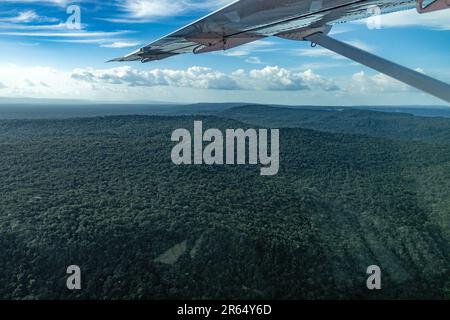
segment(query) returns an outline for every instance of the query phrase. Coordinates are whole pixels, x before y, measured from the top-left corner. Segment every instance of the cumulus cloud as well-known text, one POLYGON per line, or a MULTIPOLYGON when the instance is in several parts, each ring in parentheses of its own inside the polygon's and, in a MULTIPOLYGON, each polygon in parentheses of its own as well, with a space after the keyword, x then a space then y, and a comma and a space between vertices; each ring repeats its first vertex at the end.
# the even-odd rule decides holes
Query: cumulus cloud
POLYGON ((309 90, 313 89, 318 90, 332 91, 337 89, 337 85, 334 84, 332 80, 326 79, 316 74, 312 70, 308 70, 301 72, 295 72, 284 68, 268 66, 262 69, 255 69, 248 72, 241 70, 236 71, 231 75, 234 77, 240 82, 243 88, 253 88, 261 90, 278 91, 286 91, 309 90))
POLYGON ((349 89, 354 92, 358 92, 368 94, 374 94, 382 92, 403 92, 413 90, 411 87, 390 77, 380 73, 373 75, 369 75, 364 72, 365 71, 361 71, 352 75, 352 80, 349 84, 349 89))
POLYGON ((121 101, 125 102, 154 100, 173 102, 215 102, 238 101, 254 103, 323 104, 330 105, 339 104, 343 105, 354 104, 391 104, 402 103, 425 104, 440 103, 440 101, 400 83, 386 76, 366 71, 331 77, 322 76, 310 69, 299 71, 273 66, 226 72, 203 67, 195 67, 184 69, 136 69, 128 66, 106 69, 85 68, 70 70, 63 70, 42 66, 30 67, 11 64, 0 64, 0 95, 8 97, 20 97, 81 99, 100 101, 121 101))
POLYGON ((99 70, 90 68, 84 69, 75 69, 70 76, 74 79, 84 81, 91 83, 124 84, 131 87, 146 86, 163 86, 184 87, 200 89, 217 89, 228 90, 239 89, 237 83, 230 77, 225 74, 208 68, 200 67, 191 67, 186 70, 160 69, 156 69, 148 71, 141 71, 127 66, 115 68, 99 70))
POLYGON ((127 66, 115 68, 98 70, 90 68, 84 69, 75 69, 71 75, 72 79, 93 83, 120 84, 132 87, 147 86, 167 86, 200 89, 231 90, 253 90, 286 91, 319 90, 330 91, 337 90, 338 86, 331 80, 325 79, 311 70, 307 70, 303 72, 296 72, 275 66, 274 67, 268 66, 261 69, 255 69, 248 71, 242 70, 238 70, 228 74, 208 68, 195 66, 184 70, 162 69, 155 69, 147 71, 137 70, 127 66))

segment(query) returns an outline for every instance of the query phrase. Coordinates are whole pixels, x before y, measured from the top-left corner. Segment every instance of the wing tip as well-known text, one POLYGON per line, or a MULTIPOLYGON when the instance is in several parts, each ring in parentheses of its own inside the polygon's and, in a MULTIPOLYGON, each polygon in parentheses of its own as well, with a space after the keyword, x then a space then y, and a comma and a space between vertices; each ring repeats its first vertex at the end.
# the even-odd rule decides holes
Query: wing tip
POLYGON ((141 49, 138 50, 133 52, 125 56, 121 57, 120 57, 106 61, 105 63, 118 62, 119 62, 137 61, 141 59, 140 55, 141 49))
POLYGON ((116 59, 112 59, 105 62, 106 63, 118 62, 122 62, 123 61, 122 58, 114 58, 116 59))

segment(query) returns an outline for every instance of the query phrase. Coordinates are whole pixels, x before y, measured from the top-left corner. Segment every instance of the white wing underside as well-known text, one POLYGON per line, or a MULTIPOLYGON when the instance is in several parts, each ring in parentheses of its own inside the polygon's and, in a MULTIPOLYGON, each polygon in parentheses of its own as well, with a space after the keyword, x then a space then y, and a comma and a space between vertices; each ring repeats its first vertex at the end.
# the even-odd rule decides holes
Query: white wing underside
POLYGON ((164 59, 175 55, 187 53, 199 53, 230 49, 237 46, 270 36, 289 37, 289 32, 299 32, 369 17, 368 7, 377 6, 381 9, 381 13, 386 13, 414 8, 416 4, 416 0, 282 0, 241 0, 235 2, 138 50, 126 56, 112 60, 117 62, 132 61, 139 61, 146 62, 164 59))

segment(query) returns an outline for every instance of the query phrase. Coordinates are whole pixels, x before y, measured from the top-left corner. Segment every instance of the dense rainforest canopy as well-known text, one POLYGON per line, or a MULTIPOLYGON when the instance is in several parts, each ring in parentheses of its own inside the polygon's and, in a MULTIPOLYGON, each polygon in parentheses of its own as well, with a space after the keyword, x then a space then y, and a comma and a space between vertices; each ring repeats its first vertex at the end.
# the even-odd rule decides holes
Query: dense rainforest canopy
POLYGON ((254 298, 258 299, 339 298, 450 298, 450 119, 414 117, 410 115, 360 111, 339 112, 278 110, 251 106, 229 109, 211 116, 116 116, 85 119, 21 120, 1 120, 0 126, 0 299, 73 299, 254 298), (194 120, 202 120, 206 128, 280 127, 280 173, 274 177, 262 177, 255 166, 174 166, 170 158, 172 143, 169 135, 177 128, 192 128, 194 120), (75 292, 66 289, 66 268, 71 264, 80 265, 83 277, 83 290, 75 292), (376 264, 383 270, 383 287, 381 291, 369 291, 366 287, 366 267, 376 264))

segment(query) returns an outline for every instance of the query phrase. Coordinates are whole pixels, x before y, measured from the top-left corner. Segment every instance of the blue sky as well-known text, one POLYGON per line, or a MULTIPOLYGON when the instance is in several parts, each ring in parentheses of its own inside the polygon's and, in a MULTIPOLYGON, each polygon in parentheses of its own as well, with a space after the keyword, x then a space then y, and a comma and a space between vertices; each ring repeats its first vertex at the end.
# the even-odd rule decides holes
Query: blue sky
MULTIPOLYGON (((308 43, 269 38, 225 52, 197 55, 185 55, 150 63, 104 64, 107 60, 129 53, 222 6, 231 1, 177 0, 142 0, 86 1, 54 0, 41 1, 29 0, 1 0, 0 6, 0 97, 58 98, 121 102, 163 101, 168 102, 246 102, 319 105, 444 104, 446 103, 410 88, 374 71, 333 54, 322 48, 311 48, 308 43), (67 9, 71 4, 80 6, 81 29, 68 29, 66 22, 69 16, 67 9)), ((364 21, 335 26, 332 32, 334 37, 450 83, 450 10, 421 15, 412 10, 388 15, 381 17, 381 29, 369 29, 364 21)))

